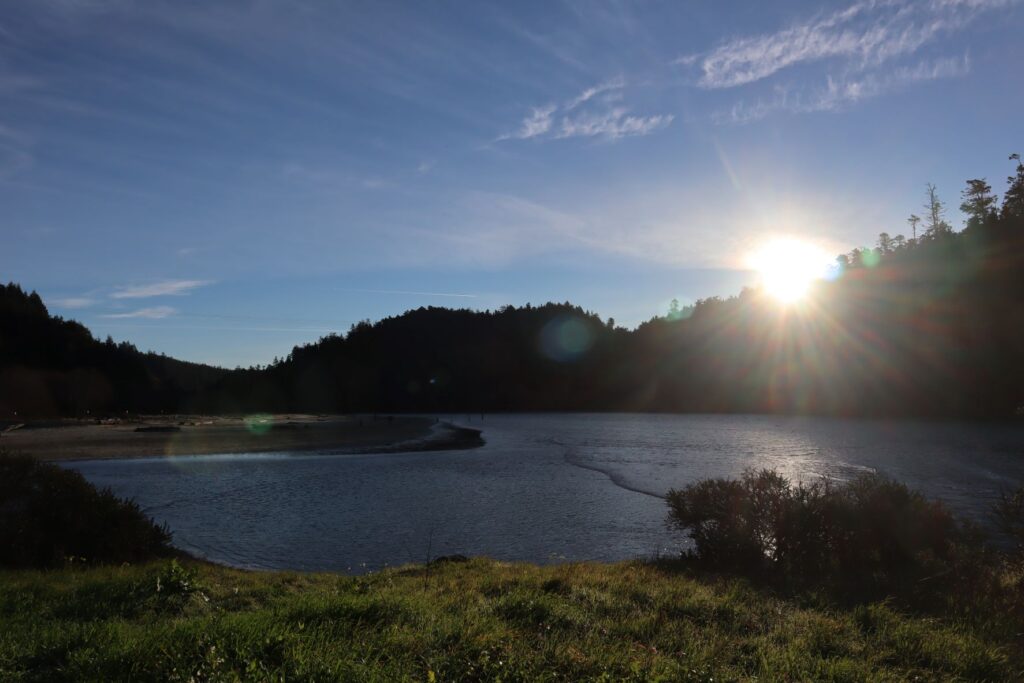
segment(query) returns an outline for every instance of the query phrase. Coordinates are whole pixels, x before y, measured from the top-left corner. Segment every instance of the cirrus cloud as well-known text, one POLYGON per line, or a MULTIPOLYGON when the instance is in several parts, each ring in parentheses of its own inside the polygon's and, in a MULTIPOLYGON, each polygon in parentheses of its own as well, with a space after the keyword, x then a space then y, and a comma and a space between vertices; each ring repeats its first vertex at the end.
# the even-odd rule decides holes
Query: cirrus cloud
POLYGON ((188 294, 198 288, 211 284, 211 281, 203 280, 168 280, 146 285, 128 286, 118 288, 109 295, 114 299, 124 299, 147 298, 163 296, 179 296, 188 294))
POLYGON ((51 303, 59 308, 70 309, 78 309, 90 307, 98 302, 94 299, 89 297, 68 297, 66 298, 60 298, 52 299, 51 303))
POLYGON ((970 56, 966 53, 963 57, 924 61, 908 66, 901 67, 882 73, 870 73, 856 78, 844 77, 827 77, 824 85, 816 88, 797 90, 778 89, 773 97, 752 102, 739 102, 727 109, 714 112, 712 118, 717 123, 745 124, 759 120, 777 111, 800 113, 838 111, 858 102, 917 83, 964 76, 970 72, 970 56))
POLYGON ((772 95, 744 99, 711 115, 716 123, 750 123, 777 111, 800 113, 844 110, 850 104, 932 80, 961 77, 969 73, 972 66, 967 52, 961 57, 940 54, 950 43, 949 38, 989 11, 1014 5, 1020 0, 862 0, 843 9, 792 25, 779 31, 727 40, 705 53, 689 54, 678 58, 672 63, 697 74, 692 84, 704 90, 737 89, 767 80, 791 68, 821 63, 818 74, 772 83, 772 95), (929 44, 936 46, 927 58, 914 56, 929 44))
POLYGON ((638 116, 631 114, 628 108, 619 104, 626 84, 625 80, 619 77, 588 88, 559 105, 551 103, 543 106, 531 108, 530 114, 524 118, 516 131, 499 136, 497 140, 546 138, 551 139, 561 139, 577 137, 600 137, 608 140, 647 135, 670 125, 674 119, 673 114, 661 114, 638 116))
POLYGON ((823 17, 797 24, 776 32, 726 41, 707 53, 686 55, 675 60, 678 65, 698 67, 701 72, 696 85, 708 89, 731 88, 759 81, 792 66, 835 58, 843 59, 847 68, 862 69, 873 68, 893 59, 912 54, 928 43, 964 28, 985 11, 1015 4, 1016 0, 926 0, 922 2, 908 2, 900 0, 865 0, 823 17))
POLYGON ((129 312, 105 314, 99 317, 110 319, 161 319, 169 317, 177 313, 177 309, 167 306, 157 306, 144 308, 129 312))

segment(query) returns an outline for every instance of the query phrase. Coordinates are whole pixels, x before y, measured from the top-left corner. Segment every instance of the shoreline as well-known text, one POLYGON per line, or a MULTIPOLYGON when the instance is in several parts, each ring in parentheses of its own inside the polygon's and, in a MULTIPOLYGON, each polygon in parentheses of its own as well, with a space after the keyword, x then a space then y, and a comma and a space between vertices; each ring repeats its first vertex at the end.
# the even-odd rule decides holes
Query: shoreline
POLYGON ((161 416, 142 416, 128 420, 72 420, 31 422, 0 435, 0 450, 30 455, 44 461, 64 462, 90 460, 147 458, 290 451, 321 451, 325 455, 413 452, 477 448, 485 443, 479 430, 460 427, 428 417, 388 416, 336 416, 283 414, 230 417, 183 415, 161 416))

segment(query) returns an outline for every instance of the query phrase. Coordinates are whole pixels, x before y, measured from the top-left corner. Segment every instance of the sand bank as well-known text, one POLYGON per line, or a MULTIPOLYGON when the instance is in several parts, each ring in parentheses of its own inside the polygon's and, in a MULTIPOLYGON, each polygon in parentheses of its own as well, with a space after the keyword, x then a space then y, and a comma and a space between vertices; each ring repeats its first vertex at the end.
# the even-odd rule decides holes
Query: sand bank
POLYGON ((277 415, 239 417, 177 416, 149 416, 131 420, 101 421, 66 420, 29 423, 0 435, 0 450, 30 454, 43 460, 70 460, 305 450, 333 453, 371 453, 472 448, 483 444, 479 431, 456 427, 424 417, 404 417, 277 415))

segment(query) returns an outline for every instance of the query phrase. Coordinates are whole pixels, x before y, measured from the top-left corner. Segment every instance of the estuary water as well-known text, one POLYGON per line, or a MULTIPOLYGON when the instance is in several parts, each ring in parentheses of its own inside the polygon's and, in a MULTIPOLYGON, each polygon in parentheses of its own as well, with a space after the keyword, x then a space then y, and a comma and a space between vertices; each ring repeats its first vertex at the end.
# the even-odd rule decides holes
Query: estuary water
POLYGON ((305 452, 77 462, 68 464, 96 484, 136 500, 148 514, 171 529, 175 546, 211 560, 245 568, 344 571, 353 574, 454 553, 542 563, 577 560, 617 560, 677 553, 685 538, 666 526, 665 492, 707 477, 739 475, 745 468, 774 468, 794 479, 848 478, 862 471, 879 471, 948 504, 956 513, 986 524, 991 505, 1001 491, 1024 483, 1024 425, 727 415, 574 414, 449 416, 454 423, 483 430, 486 446, 472 450, 364 455, 328 455, 305 452))

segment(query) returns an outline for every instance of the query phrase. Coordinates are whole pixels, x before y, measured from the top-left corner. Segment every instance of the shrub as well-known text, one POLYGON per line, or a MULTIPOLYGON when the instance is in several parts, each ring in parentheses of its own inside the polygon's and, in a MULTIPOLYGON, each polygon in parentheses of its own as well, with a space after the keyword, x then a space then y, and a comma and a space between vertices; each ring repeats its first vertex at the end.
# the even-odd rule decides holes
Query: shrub
POLYGON ((970 574, 981 545, 976 536, 957 523, 946 508, 899 483, 877 475, 862 475, 844 484, 822 479, 811 484, 793 483, 773 470, 747 471, 739 480, 721 479, 705 480, 668 493, 669 523, 688 532, 695 546, 688 556, 704 565, 754 576, 770 577, 801 585, 832 585, 851 595, 905 594, 923 591, 932 592, 970 574))
POLYGON ((1003 493, 996 505, 994 510, 997 523, 1000 529, 1014 545, 1013 551, 1017 558, 1024 559, 1024 487, 1021 487, 1010 493, 1003 493))
POLYGON ((1013 605, 1018 613, 1024 612, 1024 485, 1011 492, 1002 494, 994 509, 997 526, 1008 542, 1008 549, 1005 566, 1004 581, 1016 591, 1016 599, 1013 605))
POLYGON ((0 566, 23 568, 48 568, 62 566, 70 562, 105 563, 138 562, 171 553, 169 532, 149 519, 134 502, 120 499, 108 490, 99 491, 78 473, 52 464, 40 462, 30 457, 0 454, 0 566))

